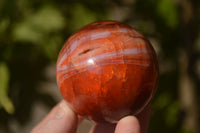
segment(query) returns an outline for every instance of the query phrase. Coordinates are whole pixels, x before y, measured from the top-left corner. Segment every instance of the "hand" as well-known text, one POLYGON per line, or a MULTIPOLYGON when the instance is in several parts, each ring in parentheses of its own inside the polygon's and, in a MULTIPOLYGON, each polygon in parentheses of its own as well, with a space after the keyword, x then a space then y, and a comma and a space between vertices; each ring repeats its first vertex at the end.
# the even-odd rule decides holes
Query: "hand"
MULTIPOLYGON (((75 133, 79 123, 82 121, 81 117, 79 117, 72 111, 64 100, 62 100, 59 104, 55 106, 49 114, 30 132, 33 133, 75 133)), ((97 124, 91 129, 90 133, 146 133, 147 131, 148 126, 150 118, 151 111, 151 107, 147 106, 139 115, 135 116, 128 116, 123 118, 116 124, 97 124)))

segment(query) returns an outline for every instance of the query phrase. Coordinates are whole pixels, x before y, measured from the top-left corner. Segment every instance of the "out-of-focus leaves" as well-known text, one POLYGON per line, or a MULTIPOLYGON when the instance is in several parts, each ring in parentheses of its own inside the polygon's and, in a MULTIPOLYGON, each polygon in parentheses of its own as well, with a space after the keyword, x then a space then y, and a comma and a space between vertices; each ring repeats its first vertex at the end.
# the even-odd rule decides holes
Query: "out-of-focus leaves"
POLYGON ((38 43, 42 38, 43 34, 40 32, 35 28, 33 27, 35 26, 32 26, 30 21, 26 20, 25 21, 18 24, 16 26, 13 31, 13 38, 17 41, 27 42, 38 43))
POLYGON ((4 20, 0 21, 0 34, 3 34, 6 30, 8 28, 9 24, 10 23, 8 19, 2 19, 4 20))
POLYGON ((156 110, 162 110, 164 115, 167 117, 164 117, 165 123, 170 127, 174 125, 177 121, 179 117, 178 117, 180 109, 179 111, 179 105, 177 100, 173 101, 172 100, 172 95, 168 93, 164 92, 166 93, 160 93, 158 97, 156 97, 155 101, 157 101, 153 104, 153 108, 156 110))
POLYGON ((59 47, 61 45, 58 45, 63 43, 62 40, 62 39, 59 34, 57 35, 52 36, 54 37, 49 38, 45 38, 42 46, 40 47, 42 48, 44 53, 50 60, 55 61, 56 61, 58 52, 60 50, 59 47))
POLYGON ((155 103, 154 104, 154 108, 159 110, 162 109, 163 109, 170 103, 171 95, 167 93, 161 93, 157 98, 155 103))
POLYGON ((178 13, 177 8, 174 2, 175 1, 169 0, 158 0, 157 7, 157 12, 160 17, 165 21, 166 25, 167 25, 171 28, 173 28, 177 26, 178 22, 178 13))
POLYGON ((16 24, 13 31, 13 38, 17 41, 37 43, 41 43, 41 42, 47 34, 51 32, 55 32, 62 29, 65 25, 65 20, 61 13, 55 8, 54 8, 50 6, 46 6, 44 7, 43 7, 37 12, 33 14, 30 14, 30 16, 26 18, 22 21, 16 24))
POLYGON ((11 114, 14 113, 14 107, 11 101, 8 96, 8 90, 10 75, 9 70, 6 64, 4 63, 0 63, 0 107, 3 107, 7 112, 11 114))
POLYGON ((66 25, 66 20, 60 11, 56 8, 52 6, 42 6, 38 11, 34 13, 30 13, 30 15, 22 21, 17 23, 14 27, 13 34, 12 33, 14 42, 21 42, 25 44, 36 44, 40 47, 35 48, 40 52, 36 52, 36 54, 44 55, 46 57, 51 60, 56 60, 57 54, 59 50, 59 47, 62 42, 61 41, 60 32, 66 25))
POLYGON ((72 32, 76 31, 77 30, 83 26, 93 22, 96 21, 97 21, 97 15, 88 9, 89 8, 84 7, 84 5, 80 4, 76 3, 78 4, 74 4, 73 9, 71 9, 71 21, 70 25, 72 32))
POLYGON ((171 127, 172 125, 173 127, 174 123, 175 125, 178 119, 179 109, 178 101, 175 101, 171 103, 165 112, 165 113, 167 117, 165 117, 166 119, 166 124, 171 127))
POLYGON ((37 30, 40 30, 48 32, 60 30, 65 26, 65 19, 62 15, 60 11, 56 8, 54 8, 50 6, 45 6, 47 7, 44 7, 31 17, 30 20, 33 27, 38 28, 37 30))

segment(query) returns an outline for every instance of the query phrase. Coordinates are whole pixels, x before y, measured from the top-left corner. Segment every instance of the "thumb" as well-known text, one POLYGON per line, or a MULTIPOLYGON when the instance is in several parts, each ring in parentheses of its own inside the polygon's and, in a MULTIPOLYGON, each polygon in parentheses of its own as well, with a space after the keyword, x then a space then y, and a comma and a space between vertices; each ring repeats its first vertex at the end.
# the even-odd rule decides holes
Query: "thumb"
POLYGON ((78 123, 78 119, 76 114, 72 111, 64 100, 58 104, 58 105, 54 107, 50 113, 30 132, 33 133, 76 133, 76 131, 78 123))

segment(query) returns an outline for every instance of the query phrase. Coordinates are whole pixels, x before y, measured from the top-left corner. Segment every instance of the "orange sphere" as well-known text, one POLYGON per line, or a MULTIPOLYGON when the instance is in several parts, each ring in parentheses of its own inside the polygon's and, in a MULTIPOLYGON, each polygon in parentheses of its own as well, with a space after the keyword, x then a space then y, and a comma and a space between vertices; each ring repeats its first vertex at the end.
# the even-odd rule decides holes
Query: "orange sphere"
POLYGON ((78 114, 99 123, 106 122, 114 123, 125 116, 138 113, 149 103, 155 92, 158 80, 158 64, 156 55, 154 50, 150 43, 146 38, 133 28, 125 24, 114 21, 103 21, 97 22, 88 25, 79 30, 70 37, 61 50, 57 62, 56 70, 57 76, 57 82, 63 97, 69 104, 74 111, 78 114))

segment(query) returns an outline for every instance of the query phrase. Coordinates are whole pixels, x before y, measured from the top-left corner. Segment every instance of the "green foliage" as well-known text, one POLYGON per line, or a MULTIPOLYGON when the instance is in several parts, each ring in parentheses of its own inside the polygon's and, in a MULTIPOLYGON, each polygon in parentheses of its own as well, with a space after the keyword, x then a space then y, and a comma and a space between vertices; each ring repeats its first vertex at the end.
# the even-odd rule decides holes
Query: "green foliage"
POLYGON ((166 122, 166 123, 169 127, 173 127, 173 125, 174 125, 178 122, 179 110, 180 112, 179 107, 178 101, 172 101, 169 106, 164 113, 165 113, 166 117, 167 115, 168 117, 167 116, 165 120, 166 122))
POLYGON ((13 38, 17 41, 19 41, 24 42, 24 41, 36 43, 42 43, 40 42, 44 39, 44 35, 45 36, 51 32, 56 32, 64 28, 65 24, 65 19, 59 11, 55 8, 49 6, 45 6, 40 9, 35 13, 30 14, 29 16, 22 21, 16 24, 13 31, 13 38))
POLYGON ((72 32, 74 32, 82 27, 83 27, 83 26, 98 20, 97 15, 98 14, 96 14, 88 9, 89 8, 83 7, 85 6, 79 3, 76 4, 75 3, 72 7, 74 8, 70 10, 71 12, 71 23, 68 24, 72 27, 71 28, 72 32))
POLYGON ((9 70, 6 64, 1 62, 0 63, 0 107, 3 107, 8 113, 13 114, 14 112, 14 107, 9 97, 8 96, 8 91, 9 85, 10 75, 9 70))
POLYGON ((65 27, 65 19, 64 17, 58 9, 52 6, 43 6, 36 12, 31 13, 23 20, 17 23, 13 29, 13 37, 14 41, 18 42, 29 43, 37 45, 41 45, 39 47, 43 49, 41 52, 43 52, 45 56, 51 60, 56 60, 56 56, 59 50, 58 47, 60 42, 62 44, 59 32, 65 27))
POLYGON ((6 32, 7 27, 8 29, 9 24, 9 20, 7 19, 2 19, 4 20, 0 21, 0 34, 4 34, 2 33, 6 32))
POLYGON ((176 6, 173 0, 158 0, 157 7, 157 12, 159 16, 160 17, 164 20, 162 21, 165 21, 166 25, 168 25, 168 27, 173 28, 175 28, 177 26, 178 22, 178 11, 176 6))

